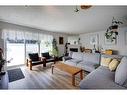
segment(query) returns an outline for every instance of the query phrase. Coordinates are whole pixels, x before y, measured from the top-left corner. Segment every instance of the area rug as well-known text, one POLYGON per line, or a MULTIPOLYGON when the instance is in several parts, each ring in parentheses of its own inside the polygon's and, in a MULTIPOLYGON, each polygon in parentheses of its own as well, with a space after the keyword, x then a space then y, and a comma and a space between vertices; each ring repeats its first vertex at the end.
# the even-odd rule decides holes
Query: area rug
POLYGON ((22 72, 21 68, 17 68, 15 69, 7 70, 9 79, 9 82, 11 82, 25 78, 24 74, 22 72))

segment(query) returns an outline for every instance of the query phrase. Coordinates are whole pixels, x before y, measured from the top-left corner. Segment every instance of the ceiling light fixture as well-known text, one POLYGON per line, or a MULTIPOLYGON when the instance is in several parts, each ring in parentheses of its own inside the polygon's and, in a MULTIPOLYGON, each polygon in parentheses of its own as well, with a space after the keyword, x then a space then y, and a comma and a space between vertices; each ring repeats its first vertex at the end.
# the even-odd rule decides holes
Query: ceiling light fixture
MULTIPOLYGON (((80 8, 86 10, 92 7, 92 5, 81 5, 80 8)), ((79 6, 75 6, 74 12, 79 12, 81 10, 77 7, 79 6)))

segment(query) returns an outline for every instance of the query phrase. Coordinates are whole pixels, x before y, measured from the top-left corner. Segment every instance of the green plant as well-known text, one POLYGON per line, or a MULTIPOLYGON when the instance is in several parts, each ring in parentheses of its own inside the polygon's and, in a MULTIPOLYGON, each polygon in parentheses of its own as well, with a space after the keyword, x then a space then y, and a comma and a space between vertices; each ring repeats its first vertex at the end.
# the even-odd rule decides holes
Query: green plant
POLYGON ((58 57, 59 51, 58 52, 57 42, 55 38, 54 38, 52 42, 52 55, 56 57, 58 57))
POLYGON ((48 41, 47 42, 46 40, 45 45, 47 48, 50 44, 50 42, 48 41))
POLYGON ((106 39, 110 40, 111 42, 115 41, 113 40, 116 39, 116 35, 114 38, 113 33, 115 32, 111 31, 110 32, 106 32, 105 35, 106 39))
POLYGON ((106 39, 110 40, 110 42, 112 42, 116 39, 116 35, 118 35, 118 34, 117 30, 120 24, 123 24, 123 22, 118 20, 113 17, 112 21, 112 25, 108 28, 105 34, 106 39), (114 37, 114 35, 115 35, 115 36, 114 37))

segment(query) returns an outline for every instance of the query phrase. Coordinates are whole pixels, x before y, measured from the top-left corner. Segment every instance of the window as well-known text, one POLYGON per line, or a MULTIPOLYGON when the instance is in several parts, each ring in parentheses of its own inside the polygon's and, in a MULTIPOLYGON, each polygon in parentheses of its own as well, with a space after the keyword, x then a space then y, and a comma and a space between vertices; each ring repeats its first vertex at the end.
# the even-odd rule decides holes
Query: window
MULTIPOLYGON (((25 60, 25 58, 28 58, 28 54, 31 53, 40 53, 40 54, 44 52, 51 52, 52 50, 52 44, 53 36, 51 35, 46 35, 41 33, 35 32, 37 33, 33 32, 18 31, 16 30, 17 31, 13 30, 6 30, 4 29, 2 33, 2 37, 6 42, 7 40, 8 48, 7 46, 8 50, 10 47, 12 51, 13 49, 13 52, 7 52, 6 51, 6 55, 8 53, 8 58, 10 58, 10 56, 14 55, 16 56, 12 56, 16 58, 19 53, 19 59, 21 59, 20 57, 20 53, 22 57, 23 54, 22 62, 21 61, 19 61, 24 64, 25 60), (21 46, 22 48, 20 51, 21 46), (11 43, 13 44, 10 44, 11 43), (17 52, 18 51, 20 52, 17 52)), ((17 61, 16 59, 15 63, 20 63, 17 61)))
POLYGON ((28 54, 31 53, 39 53, 39 48, 38 41, 36 40, 26 40, 25 44, 26 46, 26 51, 25 49, 26 53, 26 58, 28 58, 28 54))
POLYGON ((41 35, 43 36, 40 42, 40 53, 47 52, 51 52, 52 50, 52 43, 53 37, 50 35, 41 35))
POLYGON ((79 44, 79 36, 69 36, 68 39, 68 43, 73 44, 79 44))

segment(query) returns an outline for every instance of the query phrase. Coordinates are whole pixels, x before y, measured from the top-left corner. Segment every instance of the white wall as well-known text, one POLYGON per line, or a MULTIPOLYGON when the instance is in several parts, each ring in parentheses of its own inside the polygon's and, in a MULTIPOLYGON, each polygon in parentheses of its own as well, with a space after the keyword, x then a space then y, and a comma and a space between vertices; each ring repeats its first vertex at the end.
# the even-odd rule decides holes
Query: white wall
MULTIPOLYGON (((59 33, 51 32, 44 30, 37 29, 24 26, 17 25, 4 22, 1 22, 0 20, 0 29, 14 29, 24 31, 37 32, 41 32, 41 33, 53 35, 53 37, 57 40, 59 52, 61 56, 64 52, 64 48, 65 44, 67 41, 67 39, 68 35, 63 33, 59 33), (64 44, 63 45, 59 45, 59 37, 64 37, 64 44)), ((2 39, 1 38, 0 36, 0 47, 3 48, 4 48, 4 43, 2 39)), ((1 33, 0 31, 0 35, 1 37, 1 33)))
POLYGON ((118 54, 121 55, 127 55, 127 42, 124 40, 126 39, 125 35, 127 31, 127 27, 123 27, 125 28, 119 28, 118 33, 119 33, 117 37, 117 41, 116 44, 112 45, 109 45, 105 44, 104 35, 104 34, 106 31, 107 30, 92 33, 80 34, 80 37, 82 46, 84 46, 84 47, 93 49, 93 47, 90 43, 90 36, 94 34, 98 34, 99 41, 98 44, 99 42, 98 46, 95 46, 97 47, 100 46, 98 47, 103 47, 105 49, 112 49, 118 51, 118 54))

